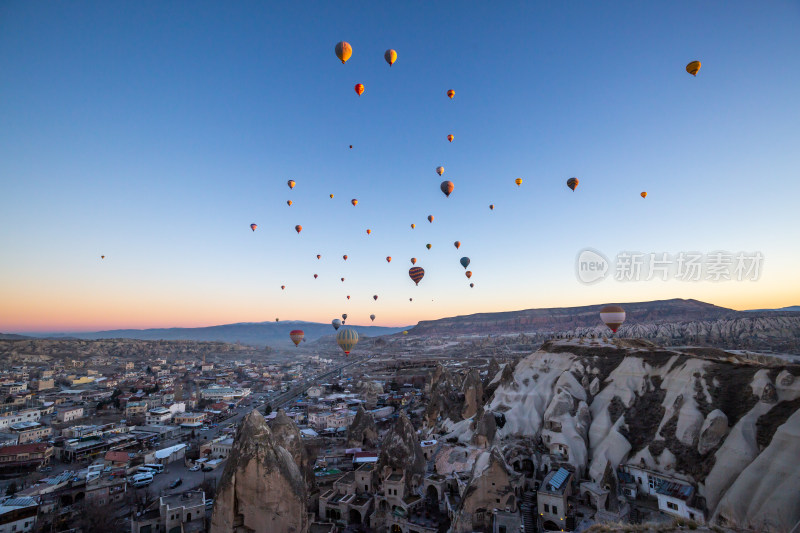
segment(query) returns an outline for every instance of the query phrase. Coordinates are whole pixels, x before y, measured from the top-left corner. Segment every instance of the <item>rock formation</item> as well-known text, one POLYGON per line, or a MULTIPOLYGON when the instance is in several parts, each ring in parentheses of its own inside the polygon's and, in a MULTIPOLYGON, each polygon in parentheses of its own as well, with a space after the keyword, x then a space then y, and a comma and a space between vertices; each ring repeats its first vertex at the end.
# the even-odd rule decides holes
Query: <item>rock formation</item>
POLYGON ((439 422, 448 420, 455 422, 462 420, 462 407, 464 402, 459 379, 439 364, 432 375, 428 390, 428 401, 424 415, 425 427, 434 427, 439 422))
POLYGON ((364 398, 366 409, 372 409, 376 408, 378 396, 384 392, 383 386, 379 383, 372 381, 360 381, 356 387, 356 391, 364 398))
POLYGON ((404 413, 401 412, 393 425, 384 437, 377 465, 377 471, 382 479, 393 472, 405 472, 405 481, 408 491, 420 485, 426 470, 426 461, 413 426, 404 413))
POLYGON ((313 469, 315 458, 311 458, 304 444, 298 427, 294 421, 286 415, 283 409, 279 409, 275 418, 270 422, 269 426, 276 443, 290 452, 295 462, 299 468, 306 482, 307 490, 315 487, 316 481, 313 469))
POLYGON ((346 446, 349 448, 374 448, 378 442, 378 435, 375 422, 372 414, 365 411, 360 405, 351 425, 348 427, 346 446))
POLYGON ((510 512, 515 512, 517 508, 517 503, 508 469, 500 449, 494 448, 479 455, 475 462, 469 482, 463 494, 461 503, 451 529, 454 533, 466 533, 474 531, 483 531, 486 527, 491 525, 491 513, 480 513, 484 518, 484 522, 477 522, 477 509, 509 508, 510 512))
POLYGON ((463 419, 471 418, 483 404, 483 388, 478 369, 472 369, 466 375, 463 380, 461 389, 464 396, 464 401, 461 415, 463 419))
POLYGON ((497 429, 496 419, 493 413, 486 411, 481 407, 475 415, 471 427, 473 434, 471 439, 471 443, 476 446, 483 448, 489 448, 494 442, 497 429))
POLYGON ((278 531, 296 533, 306 533, 309 527, 306 509, 307 494, 304 479, 290 452, 277 443, 263 417, 256 409, 244 417, 238 430, 220 482, 214 505, 210 533, 249 533, 278 531))

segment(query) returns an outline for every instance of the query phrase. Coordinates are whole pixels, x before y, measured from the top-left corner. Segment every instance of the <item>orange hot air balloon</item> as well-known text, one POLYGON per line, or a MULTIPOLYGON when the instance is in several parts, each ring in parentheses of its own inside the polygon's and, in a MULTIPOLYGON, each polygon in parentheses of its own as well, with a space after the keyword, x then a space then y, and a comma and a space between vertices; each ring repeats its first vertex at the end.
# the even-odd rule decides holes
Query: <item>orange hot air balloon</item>
POLYGON ((101 255, 101 259, 104 259, 106 257, 103 255, 101 255))
POLYGON ((411 261, 412 265, 415 265, 417 261, 417 259, 412 257, 410 261, 411 261))
POLYGON ((413 280, 417 286, 424 276, 424 270, 420 267, 412 267, 409 271, 409 277, 413 280))
POLYGON ((427 220, 430 222, 428 223, 432 223, 434 219, 434 216, 433 215, 429 215, 427 218, 427 220))
POLYGON ((701 63, 702 62, 694 60, 687 64, 686 69, 687 72, 694 76, 698 73, 701 67, 701 63))
POLYGON ((472 272, 467 270, 465 274, 468 279, 472 277, 472 272))
POLYGON ((387 256, 386 259, 387 262, 390 263, 392 259, 391 256, 387 256))
POLYGON ((450 134, 448 135, 447 136, 447 140, 450 142, 452 142, 454 138, 454 135, 450 134))
POLYGON ((435 169, 436 172, 439 176, 443 175, 444 171, 445 170, 443 166, 439 166, 435 169))
POLYGON ((391 67, 396 60, 397 58, 397 53, 394 49, 389 49, 385 51, 384 57, 386 61, 389 65, 391 67))
POLYGON ((295 187, 295 181, 290 179, 291 180, 288 180, 287 184, 291 190, 292 189, 295 187))
POLYGON ((448 93, 446 93, 449 98, 452 99, 454 98, 455 92, 455 91, 451 89, 446 92, 448 93))
POLYGON ((317 254, 319 255, 316 256, 318 260, 321 259, 321 255, 317 254))
POLYGON ((304 332, 301 330, 292 330, 290 333, 290 338, 295 345, 298 346, 301 341, 302 343, 304 336, 304 332))
POLYGON ((516 180, 515 178, 515 184, 520 187, 523 181, 521 178, 517 178, 516 180))
POLYGON ((443 181, 440 185, 440 189, 448 198, 454 189, 454 185, 452 181, 443 181))
POLYGON ((349 60, 352 54, 352 48, 350 44, 344 41, 338 42, 335 47, 335 51, 336 55, 344 65, 348 59, 349 60))
POLYGON ((351 202, 352 205, 355 206, 358 204, 358 200, 356 199, 352 199, 351 202))
POLYGON ((411 225, 412 230, 413 229, 415 228, 415 224, 413 222, 411 225))
POLYGON ((293 200, 287 200, 287 205, 290 206, 291 206, 293 202, 291 201, 293 200))
POLYGON ((329 195, 332 200, 334 198, 334 194, 331 194, 329 195))
POLYGON ((355 85, 354 89, 358 96, 360 96, 362 95, 365 89, 363 84, 359 83, 355 85))
POLYGON ((347 295, 347 299, 349 300, 351 298, 350 295, 347 295))
POLYGON ((343 255, 343 260, 345 260, 345 262, 348 258, 348 256, 347 255, 343 255))
POLYGON ((579 183, 578 179, 574 177, 572 177, 567 180, 567 186, 573 191, 575 190, 579 183))
POLYGON ((371 230, 369 229, 366 230, 367 235, 370 235, 371 234, 371 230))
POLYGON ((250 227, 253 232, 257 229, 257 225, 255 223, 251 223, 250 226, 250 227))
POLYGON ((489 210, 493 210, 494 208, 494 204, 490 204, 489 208, 491 209, 489 210))
POLYGON ((457 249, 459 249, 461 244, 460 241, 456 241, 455 240, 454 245, 457 249))
POLYGON ((296 225, 295 228, 296 232, 299 234, 302 230, 303 229, 301 225, 296 225))
POLYGON ((640 195, 642 198, 646 198, 647 196, 647 192, 644 192, 644 191, 640 193, 640 195))
POLYGON ((313 275, 315 280, 316 279, 318 278, 318 274, 315 274, 313 275))
POLYGON ((426 247, 429 251, 432 247, 432 244, 428 243, 430 244, 426 244, 426 247))
POLYGON ((373 298, 376 302, 378 298, 378 295, 374 295, 373 298))
POLYGON ((283 290, 285 290, 285 285, 282 285, 281 288, 283 290))

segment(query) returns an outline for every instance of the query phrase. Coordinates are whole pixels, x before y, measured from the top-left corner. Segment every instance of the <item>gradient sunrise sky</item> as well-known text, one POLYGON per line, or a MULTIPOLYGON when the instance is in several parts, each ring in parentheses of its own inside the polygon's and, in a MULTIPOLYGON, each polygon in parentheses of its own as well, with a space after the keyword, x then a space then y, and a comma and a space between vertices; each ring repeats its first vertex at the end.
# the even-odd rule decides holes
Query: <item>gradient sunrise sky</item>
POLYGON ((351 323, 399 325, 456 314, 672 298, 693 298, 738 309, 800 305, 800 209, 800 5, 796 2, 516 2, 512 3, 376 2, 130 2, 0 2, 0 332, 25 332, 210 325, 242 321, 305 320, 325 322, 347 311, 351 323), (612 258, 619 252, 762 252, 764 259, 759 281, 700 282, 662 281, 579 283, 575 273, 576 255, 589 246, 612 258), (355 49, 346 66, 336 59, 333 46, 344 39, 355 49), (417 288, 408 277, 410 256, 427 272, 417 288), (456 186, 450 199, 439 191, 438 165, 456 186), (457 260, 470 256, 473 290, 457 260), (704 63, 696 79, 683 69, 694 58, 704 63), (387 48, 397 49, 398 61, 390 69, 382 57, 387 48), (572 175, 581 180, 574 194, 564 184, 572 175), (352 89, 358 82, 367 86, 361 98, 352 89))

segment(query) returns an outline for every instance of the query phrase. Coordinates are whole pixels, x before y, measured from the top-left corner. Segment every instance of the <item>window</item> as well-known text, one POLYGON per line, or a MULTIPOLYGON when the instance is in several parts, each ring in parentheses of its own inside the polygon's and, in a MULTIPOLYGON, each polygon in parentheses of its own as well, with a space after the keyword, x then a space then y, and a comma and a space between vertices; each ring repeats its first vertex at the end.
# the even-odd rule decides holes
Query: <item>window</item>
POLYGON ((366 491, 368 490, 368 486, 366 483, 364 486, 364 490, 366 491))
POLYGON ((552 513, 554 514, 558 514, 558 511, 557 506, 553 505, 552 508, 552 513))
POLYGON ((678 505, 672 502, 667 502, 667 507, 672 510, 678 510, 678 505))
POLYGON ((544 511, 548 513, 550 512, 549 507, 549 505, 548 504, 544 504, 544 511))
POLYGON ((498 533, 507 533, 507 531, 506 526, 502 525, 500 525, 498 529, 498 533))

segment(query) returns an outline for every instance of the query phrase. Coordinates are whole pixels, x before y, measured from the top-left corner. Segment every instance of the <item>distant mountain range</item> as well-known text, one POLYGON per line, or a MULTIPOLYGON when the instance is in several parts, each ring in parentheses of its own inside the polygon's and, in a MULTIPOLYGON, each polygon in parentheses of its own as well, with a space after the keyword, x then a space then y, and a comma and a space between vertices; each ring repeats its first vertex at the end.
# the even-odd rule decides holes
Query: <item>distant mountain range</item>
POLYGON ((800 305, 798 306, 791 306, 775 309, 760 309, 748 310, 745 312, 800 312, 800 305))
MULTIPOLYGON (((241 323, 205 327, 189 328, 123 329, 92 332, 31 334, 27 336, 15 335, 5 335, 7 339, 42 338, 54 339, 69 338, 93 340, 100 339, 123 338, 143 340, 173 340, 214 341, 232 343, 238 342, 247 345, 258 347, 268 346, 273 347, 288 347, 289 331, 296 329, 303 329, 306 341, 314 341, 324 336, 329 336, 335 333, 331 324, 327 324, 299 321, 284 321, 280 322, 241 323)), ((394 328, 374 326, 358 326, 357 330, 361 336, 370 337, 398 333, 408 328, 394 328)))

